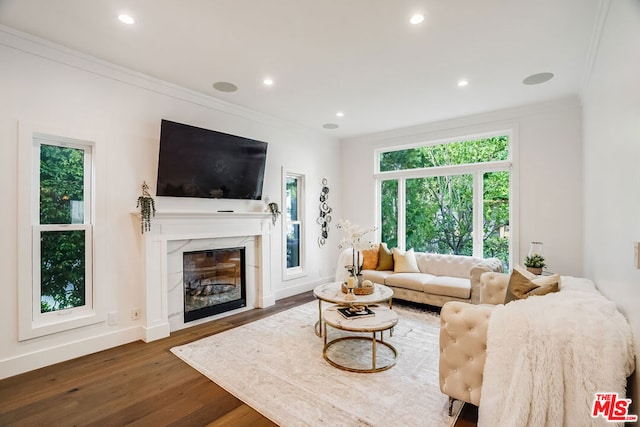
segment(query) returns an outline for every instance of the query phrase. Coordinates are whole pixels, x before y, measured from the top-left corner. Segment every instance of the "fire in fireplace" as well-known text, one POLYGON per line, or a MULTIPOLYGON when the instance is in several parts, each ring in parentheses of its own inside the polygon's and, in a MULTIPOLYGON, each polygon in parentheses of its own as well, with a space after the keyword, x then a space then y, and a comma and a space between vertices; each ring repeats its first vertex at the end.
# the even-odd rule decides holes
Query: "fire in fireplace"
POLYGON ((239 247, 188 252, 183 252, 184 313, 184 323, 246 306, 245 247, 239 247))

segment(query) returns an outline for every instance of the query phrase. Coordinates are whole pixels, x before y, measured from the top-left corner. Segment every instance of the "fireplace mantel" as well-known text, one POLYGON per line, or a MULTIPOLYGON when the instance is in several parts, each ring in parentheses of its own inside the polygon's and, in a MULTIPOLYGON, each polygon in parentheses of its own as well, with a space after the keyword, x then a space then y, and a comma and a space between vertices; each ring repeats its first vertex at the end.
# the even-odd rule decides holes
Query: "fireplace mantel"
POLYGON ((153 218, 158 220, 169 219, 225 219, 229 218, 238 219, 246 218, 253 219, 259 218, 262 219, 271 217, 271 213, 261 212, 246 212, 224 211, 213 211, 191 210, 158 210, 153 218))
MULTIPOLYGON (((257 245, 256 259, 259 269, 249 295, 246 309, 266 307, 275 304, 275 298, 272 291, 270 275, 271 231, 271 214, 264 212, 216 212, 189 210, 159 210, 151 220, 151 230, 143 234, 143 254, 145 265, 145 308, 144 312, 145 331, 144 338, 147 342, 166 337, 170 334, 168 303, 169 286, 168 281, 169 274, 167 270, 168 242, 241 237, 254 238, 257 245)), ((131 213, 139 218, 139 212, 131 213)))

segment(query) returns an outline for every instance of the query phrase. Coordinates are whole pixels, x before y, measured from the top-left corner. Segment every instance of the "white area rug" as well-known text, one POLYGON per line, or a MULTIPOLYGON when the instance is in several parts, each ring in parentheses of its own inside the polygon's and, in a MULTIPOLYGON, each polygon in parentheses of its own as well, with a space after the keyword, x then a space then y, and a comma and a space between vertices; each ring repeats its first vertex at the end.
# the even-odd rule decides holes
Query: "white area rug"
MULTIPOLYGON (((172 349, 173 353, 216 383, 276 423, 283 426, 452 426, 463 404, 456 402, 453 418, 448 416, 448 398, 440 392, 438 384, 439 332, 439 316, 398 306, 393 307, 401 317, 392 337, 385 333, 385 340, 395 346, 399 353, 397 364, 389 370, 377 373, 352 373, 332 367, 322 357, 323 339, 315 335, 314 326, 317 319, 318 302, 311 302, 267 318, 172 349)), ((329 328, 329 340, 343 332, 329 328)), ((361 341, 346 341, 362 346, 371 344, 361 341)))

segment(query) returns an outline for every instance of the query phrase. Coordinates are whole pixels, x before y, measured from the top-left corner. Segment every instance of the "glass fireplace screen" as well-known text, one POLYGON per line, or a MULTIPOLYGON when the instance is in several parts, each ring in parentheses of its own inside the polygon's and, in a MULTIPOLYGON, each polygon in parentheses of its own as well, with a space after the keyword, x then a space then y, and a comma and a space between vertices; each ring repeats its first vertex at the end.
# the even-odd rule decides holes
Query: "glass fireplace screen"
POLYGON ((187 322, 246 306, 245 261, 245 248, 226 248, 188 252, 183 253, 184 312, 184 321, 187 322))

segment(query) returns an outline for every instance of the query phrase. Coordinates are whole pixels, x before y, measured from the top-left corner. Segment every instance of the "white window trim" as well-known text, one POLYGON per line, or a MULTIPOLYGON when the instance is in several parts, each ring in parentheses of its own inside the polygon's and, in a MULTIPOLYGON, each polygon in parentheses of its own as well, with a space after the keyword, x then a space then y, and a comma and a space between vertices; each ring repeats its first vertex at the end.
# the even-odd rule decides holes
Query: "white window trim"
MULTIPOLYGON (((519 201, 517 197, 519 185, 518 172, 518 164, 519 154, 517 138, 519 127, 515 124, 507 129, 473 134, 402 145, 381 147, 374 150, 374 174, 376 193, 375 197, 376 223, 380 225, 382 216, 380 203, 381 199, 382 181, 387 180, 398 180, 398 247, 402 250, 406 250, 406 232, 405 203, 406 179, 465 174, 473 175, 474 194, 473 207, 474 211, 473 238, 474 243, 473 252, 474 256, 483 257, 481 245, 483 230, 483 207, 476 191, 482 191, 482 173, 487 172, 510 171, 511 180, 510 185, 510 212, 509 265, 513 267, 515 260, 519 260, 518 215, 519 201), (509 158, 504 161, 486 162, 470 165, 458 165, 411 169, 398 171, 380 171, 380 157, 382 153, 404 150, 413 148, 494 137, 504 135, 509 137, 509 158)), ((377 239, 381 240, 381 228, 379 225, 376 234, 377 239)))
POLYGON ((296 279, 308 275, 306 268, 306 244, 307 240, 306 231, 306 215, 305 211, 306 187, 306 178, 303 173, 290 170, 286 170, 283 166, 282 171, 282 193, 281 197, 283 214, 281 215, 282 227, 282 280, 285 281, 296 279), (299 180, 298 197, 298 221, 292 222, 300 225, 300 266, 289 268, 287 266, 287 228, 288 222, 286 216, 286 181, 288 176, 294 176, 299 180))
POLYGON ((104 290, 97 279, 95 257, 96 252, 102 252, 97 246, 95 237, 99 234, 95 226, 96 212, 96 173, 99 169, 96 154, 98 145, 96 136, 79 135, 75 132, 62 129, 51 125, 33 124, 21 121, 18 125, 18 222, 17 226, 18 244, 18 340, 22 341, 94 324, 106 321, 106 313, 104 301, 104 290), (39 189, 35 186, 39 181, 38 171, 34 167, 34 160, 39 161, 39 153, 34 138, 56 141, 61 145, 91 147, 90 187, 84 190, 93 195, 85 199, 85 224, 69 224, 66 229, 84 227, 89 230, 84 238, 93 240, 86 262, 92 273, 85 284, 89 287, 85 296, 92 299, 84 306, 38 315, 40 303, 39 278, 34 276, 35 263, 39 261, 38 245, 34 245, 35 233, 44 227, 39 224, 38 210, 39 200, 39 189))

